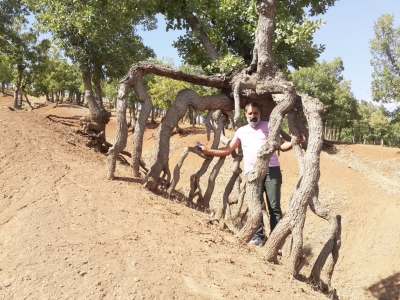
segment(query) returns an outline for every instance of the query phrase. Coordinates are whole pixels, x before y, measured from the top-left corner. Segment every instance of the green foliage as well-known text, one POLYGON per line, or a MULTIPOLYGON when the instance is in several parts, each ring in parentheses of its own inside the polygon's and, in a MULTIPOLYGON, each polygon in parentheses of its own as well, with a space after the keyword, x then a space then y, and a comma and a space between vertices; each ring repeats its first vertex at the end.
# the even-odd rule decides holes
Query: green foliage
POLYGON ((297 92, 306 94, 319 99, 324 103, 324 112, 322 117, 326 127, 330 128, 334 128, 339 131, 339 139, 340 137, 340 132, 343 128, 351 126, 354 121, 358 118, 357 106, 357 102, 351 91, 351 82, 343 79, 342 72, 344 69, 342 58, 337 58, 331 62, 324 61, 321 63, 317 62, 313 67, 308 67, 297 70, 292 73, 292 80, 296 87, 297 92))
POLYGON ((118 94, 119 82, 115 80, 109 81, 103 81, 101 87, 102 87, 103 95, 106 98, 110 100, 114 100, 117 98, 118 94))
POLYGON ((24 1, 16 0, 1 0, 0 3, 0 51, 14 36, 14 25, 17 18, 21 24, 26 22, 25 18, 28 13, 26 6, 24 1))
POLYGON ((31 89, 29 93, 36 96, 42 95, 46 95, 60 91, 67 91, 70 93, 82 93, 82 81, 79 69, 76 64, 69 64, 66 59, 62 59, 57 49, 52 49, 53 54, 49 54, 47 60, 43 64, 41 70, 36 70, 32 75, 32 84, 30 85, 31 89))
POLYGON ((207 72, 213 74, 218 73, 222 73, 227 75, 232 74, 235 70, 246 67, 243 57, 232 55, 234 54, 228 53, 227 55, 207 66, 205 69, 207 72))
POLYGON ((7 84, 11 83, 13 79, 13 71, 12 66, 5 55, 0 53, 0 82, 7 84))
POLYGON ((398 138, 399 135, 396 131, 400 123, 390 119, 390 113, 382 106, 375 106, 373 103, 362 100, 358 107, 358 110, 360 117, 355 124, 354 128, 355 142, 376 144, 383 143, 390 146, 400 146, 400 141, 398 138))
MULTIPOLYGON (((199 27, 205 31, 216 49, 221 56, 230 54, 236 57, 242 57, 247 65, 251 62, 258 16, 255 0, 220 0, 216 1, 206 0, 177 0, 171 1, 151 0, 156 10, 164 14, 168 23, 168 29, 187 29, 186 34, 178 39, 174 44, 183 60, 190 65, 209 66, 209 70, 214 70, 211 59, 204 49, 199 39, 198 32, 192 31, 187 20, 188 16, 195 16, 199 22, 199 27)), ((313 44, 312 37, 313 33, 323 24, 323 20, 311 21, 306 18, 307 13, 312 16, 325 13, 328 7, 334 4, 335 0, 318 1, 314 0, 287 0, 279 1, 276 22, 277 32, 273 49, 281 67, 285 70, 289 65, 295 68, 312 65, 325 47, 313 44)))
POLYGON ((373 129, 376 136, 382 139, 386 137, 386 136, 390 131, 390 123, 386 109, 382 106, 380 106, 376 111, 372 112, 369 122, 369 124, 373 129))
POLYGON ((66 55, 79 65, 87 65, 93 70, 101 70, 101 78, 118 79, 124 75, 131 64, 139 60, 145 59, 153 55, 152 50, 142 44, 142 40, 136 33, 136 25, 143 24, 149 28, 154 28, 154 19, 147 17, 145 12, 133 1, 77 1, 27 0, 36 15, 41 31, 46 32, 51 32, 56 42, 66 55))
POLYGON ((39 42, 37 37, 38 35, 36 31, 32 28, 28 30, 25 26, 24 20, 16 18, 13 23, 13 27, 9 30, 12 32, 12 39, 9 40, 7 44, 2 46, 3 59, 5 63, 12 67, 13 71, 13 83, 22 87, 22 92, 27 93, 32 87, 34 76, 41 76, 38 74, 44 74, 48 57, 48 51, 50 47, 50 42, 47 38, 40 41, 39 42))
MULTIPOLYGON (((194 90, 198 94, 201 96, 214 95, 220 92, 219 89, 202 86, 197 85, 185 82, 184 85, 185 88, 194 90)), ((188 73, 200 75, 204 75, 204 71, 199 67, 197 66, 185 65, 178 67, 183 71, 188 73)))
POLYGON ((397 28, 394 27, 394 14, 383 14, 374 24, 374 38, 370 40, 370 50, 372 55, 371 64, 374 68, 371 86, 372 96, 373 100, 384 102, 400 101, 400 26, 397 28))
POLYGON ((277 23, 275 33, 275 38, 273 46, 273 50, 282 70, 286 70, 289 65, 295 69, 302 67, 312 66, 325 48, 324 46, 316 46, 313 42, 313 34, 326 22, 321 19, 314 21, 310 21, 309 19, 305 18, 302 23, 297 23, 292 19, 286 19, 277 23))
MULTIPOLYGON (((154 108, 159 108, 163 110, 167 110, 169 100, 171 105, 175 100, 177 93, 181 90, 185 88, 185 83, 182 81, 174 80, 167 77, 162 76, 158 76, 152 75, 151 77, 147 76, 146 79, 145 86, 152 100, 154 108)), ((165 58, 164 60, 160 60, 154 61, 158 64, 172 68, 174 68, 173 60, 169 58, 165 58)))
POLYGON ((167 110, 167 100, 170 100, 172 104, 176 97, 177 93, 181 90, 185 88, 184 83, 181 81, 174 80, 166 77, 160 76, 155 76, 153 80, 149 84, 149 93, 152 99, 154 107, 159 108, 163 110, 167 110))

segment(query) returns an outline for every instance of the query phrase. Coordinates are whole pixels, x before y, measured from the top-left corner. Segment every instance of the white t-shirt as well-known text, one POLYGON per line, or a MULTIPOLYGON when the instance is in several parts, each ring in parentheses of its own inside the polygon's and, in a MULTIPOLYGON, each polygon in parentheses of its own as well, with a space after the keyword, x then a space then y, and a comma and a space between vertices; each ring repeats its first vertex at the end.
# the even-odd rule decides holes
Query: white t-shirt
MULTIPOLYGON (((268 137, 269 133, 268 122, 266 121, 260 121, 254 128, 248 124, 248 125, 242 127, 237 130, 232 140, 232 142, 240 141, 242 146, 244 162, 244 172, 245 174, 252 170, 256 162, 257 158, 257 154, 262 145, 264 145, 268 137)), ((276 167, 281 166, 279 162, 278 157, 274 151, 271 157, 269 163, 269 167, 276 167)))

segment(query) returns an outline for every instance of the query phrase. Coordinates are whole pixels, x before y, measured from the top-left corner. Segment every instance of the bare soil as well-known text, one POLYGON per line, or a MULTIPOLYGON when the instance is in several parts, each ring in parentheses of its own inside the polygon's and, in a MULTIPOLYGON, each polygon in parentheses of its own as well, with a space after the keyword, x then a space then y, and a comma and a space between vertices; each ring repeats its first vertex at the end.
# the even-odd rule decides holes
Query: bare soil
MULTIPOLYGON (((58 105, 50 104, 33 111, 12 111, 3 106, 12 106, 12 98, 0 96, 0 296, 4 299, 274 299, 322 299, 326 297, 304 282, 290 278, 283 260, 277 266, 264 261, 262 248, 238 244, 232 234, 209 222, 210 216, 188 207, 178 199, 168 200, 143 188, 140 179, 132 177, 128 166, 118 163, 115 180, 106 180, 105 156, 85 146, 82 139, 74 133, 75 128, 50 120, 44 116, 50 114, 62 117, 87 114, 87 109, 66 104, 58 105)), ((333 153, 322 153, 321 158, 320 201, 342 215, 342 247, 332 283, 339 299, 400 299, 400 149, 366 145, 353 145, 339 144, 333 153)), ((328 224, 308 212, 303 247, 308 261, 301 273, 306 277, 324 243, 328 224)), ((185 146, 192 145, 196 139, 207 144, 204 127, 191 128, 182 124, 188 133, 171 138, 170 167, 172 171, 185 146)), ((279 155, 284 177, 283 190, 283 207, 298 179, 299 173, 294 153, 288 152, 279 155)), ((201 165, 202 159, 190 153, 185 162, 176 194, 187 196, 189 189, 189 178, 201 165)), ((221 201, 224 186, 231 174, 232 161, 228 158, 218 178, 211 205, 216 208, 221 201)), ((144 141, 144 159, 149 162, 157 130, 154 126, 146 130, 144 141)), ((107 127, 107 136, 111 143, 116 128, 113 119, 107 127)), ((132 150, 132 137, 130 133, 126 151, 132 150)), ((208 181, 204 176, 202 185, 208 181)), ((42 99, 29 99, 38 102, 42 99)))

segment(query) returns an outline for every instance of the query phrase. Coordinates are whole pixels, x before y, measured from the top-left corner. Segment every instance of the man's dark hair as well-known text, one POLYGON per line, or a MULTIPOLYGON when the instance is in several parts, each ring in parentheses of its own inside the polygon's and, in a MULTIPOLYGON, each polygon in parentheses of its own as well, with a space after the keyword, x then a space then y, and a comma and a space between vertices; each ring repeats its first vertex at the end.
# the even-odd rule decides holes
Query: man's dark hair
POLYGON ((252 102, 247 104, 246 104, 245 108, 245 112, 247 112, 248 107, 250 107, 250 106, 254 108, 257 108, 261 114, 261 109, 258 103, 254 102, 252 102))

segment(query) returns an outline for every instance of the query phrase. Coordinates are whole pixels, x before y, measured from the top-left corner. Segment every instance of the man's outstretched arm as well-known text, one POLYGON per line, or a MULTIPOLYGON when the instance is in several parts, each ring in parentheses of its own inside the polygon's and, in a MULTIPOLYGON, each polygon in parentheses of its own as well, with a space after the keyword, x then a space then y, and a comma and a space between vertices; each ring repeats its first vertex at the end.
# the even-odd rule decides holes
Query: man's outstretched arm
POLYGON ((234 140, 236 141, 230 141, 228 145, 224 147, 217 149, 209 149, 204 145, 200 145, 200 147, 202 151, 205 155, 221 157, 229 155, 240 145, 240 141, 238 140, 234 140))

